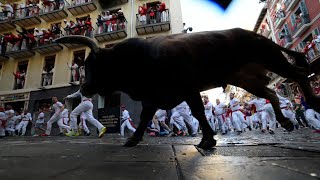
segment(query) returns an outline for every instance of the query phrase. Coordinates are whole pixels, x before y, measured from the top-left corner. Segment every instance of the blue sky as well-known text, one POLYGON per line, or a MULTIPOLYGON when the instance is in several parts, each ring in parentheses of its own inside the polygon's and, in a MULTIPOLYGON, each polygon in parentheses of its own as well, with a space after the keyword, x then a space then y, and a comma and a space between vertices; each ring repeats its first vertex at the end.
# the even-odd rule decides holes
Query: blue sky
MULTIPOLYGON (((237 27, 243 28, 244 29, 253 30, 258 17, 265 3, 258 4, 259 0, 233 0, 229 7, 225 12, 220 7, 208 0, 181 0, 182 12, 183 20, 186 24, 186 27, 193 27, 193 32, 205 31, 214 30, 219 30, 237 27)), ((222 88, 216 88, 201 93, 203 93, 209 96, 209 100, 215 105, 215 99, 218 98, 222 101, 226 101, 226 95, 222 92, 222 88)))
POLYGON ((233 0, 228 9, 224 12, 220 7, 208 0, 181 0, 182 12, 183 20, 188 27, 193 27, 193 32, 203 31, 210 30, 218 30, 231 28, 236 27, 240 27, 245 29, 252 30, 253 29, 264 3, 258 4, 259 0, 233 0))

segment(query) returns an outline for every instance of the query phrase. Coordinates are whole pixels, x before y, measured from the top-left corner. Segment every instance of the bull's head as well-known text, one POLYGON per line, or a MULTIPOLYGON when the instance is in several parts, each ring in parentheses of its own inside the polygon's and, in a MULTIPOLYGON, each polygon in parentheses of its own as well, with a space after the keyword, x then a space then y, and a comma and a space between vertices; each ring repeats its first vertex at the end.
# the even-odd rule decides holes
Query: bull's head
POLYGON ((81 92, 86 96, 91 96, 100 92, 101 91, 105 91, 103 87, 104 83, 102 83, 103 74, 105 71, 106 65, 102 63, 104 63, 103 59, 105 59, 108 55, 109 50, 100 48, 93 40, 89 38, 84 36, 75 35, 73 36, 67 36, 59 38, 53 41, 56 43, 67 44, 79 44, 87 46, 91 49, 91 51, 88 56, 85 60, 84 65, 85 63, 85 79, 84 83, 81 87, 81 92))

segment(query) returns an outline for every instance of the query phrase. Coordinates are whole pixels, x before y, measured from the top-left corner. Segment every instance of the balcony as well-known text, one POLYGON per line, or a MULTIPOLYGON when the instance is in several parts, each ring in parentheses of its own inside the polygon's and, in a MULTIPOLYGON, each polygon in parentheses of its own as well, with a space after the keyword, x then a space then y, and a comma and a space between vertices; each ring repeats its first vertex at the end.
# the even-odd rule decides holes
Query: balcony
POLYGON ((106 42, 120 39, 128 37, 127 36, 127 22, 124 18, 124 22, 121 22, 120 19, 117 19, 116 23, 111 25, 111 26, 110 30, 108 27, 103 27, 101 24, 98 28, 97 26, 96 34, 94 36, 98 42, 106 42))
POLYGON ((13 22, 21 27, 27 27, 36 25, 41 23, 41 19, 38 17, 39 13, 39 9, 40 10, 38 6, 32 6, 31 4, 31 6, 23 8, 17 9, 16 8, 15 17, 13 20, 13 22))
POLYGON ((300 0, 286 0, 285 5, 286 8, 286 12, 291 11, 300 0))
MULTIPOLYGON (((67 8, 73 16, 75 16, 91 12, 96 10, 97 8, 97 7, 93 1, 94 0, 87 0, 91 2, 89 2, 76 4, 72 4, 67 8)), ((76 2, 75 0, 74 2, 76 2)))
POLYGON ((167 8, 163 13, 163 14, 159 15, 162 17, 158 17, 157 14, 157 12, 155 12, 155 15, 153 19, 148 20, 144 21, 140 21, 140 15, 138 14, 136 14, 136 25, 137 23, 136 30, 138 35, 142 35, 160 32, 168 31, 171 29, 170 22, 170 16, 169 11, 167 8), (148 22, 149 21, 151 22, 148 22))
POLYGON ((32 50, 26 49, 22 49, 24 50, 16 50, 7 52, 6 55, 12 58, 16 59, 27 58, 31 57, 35 55, 35 52, 32 50))
MULTIPOLYGON (((92 35, 93 31, 89 31, 91 32, 87 34, 86 32, 88 29, 87 30, 85 26, 80 26, 80 28, 77 27, 73 28, 64 28, 64 32, 65 31, 63 36, 64 36, 81 35, 86 36, 90 38, 92 38, 92 35)), ((71 43, 64 43, 64 47, 65 46, 68 48, 75 48, 84 47, 84 45, 83 44, 71 43)))
POLYGON ((124 4, 128 2, 128 0, 117 0, 109 1, 103 0, 99 0, 100 6, 101 4, 102 9, 106 9, 112 7, 124 4))
POLYGON ((297 20, 296 19, 296 23, 293 26, 293 38, 299 37, 302 34, 311 26, 310 19, 308 14, 304 15, 297 20))
POLYGON ((55 53, 61 51, 63 48, 64 47, 60 45, 55 43, 47 43, 49 44, 44 44, 38 45, 38 46, 34 48, 34 52, 35 51, 41 54, 46 54, 55 53))
POLYGON ((8 18, 5 13, 1 12, 0 13, 0 32, 2 31, 6 31, 10 30, 15 29, 16 26, 12 23, 11 24, 8 20, 8 18))
POLYGON ((46 22, 57 21, 65 18, 69 15, 68 14, 65 10, 65 6, 68 6, 68 3, 66 2, 63 3, 65 4, 60 5, 60 7, 56 9, 52 9, 52 10, 47 6, 48 7, 43 7, 40 12, 40 17, 46 21, 46 22))

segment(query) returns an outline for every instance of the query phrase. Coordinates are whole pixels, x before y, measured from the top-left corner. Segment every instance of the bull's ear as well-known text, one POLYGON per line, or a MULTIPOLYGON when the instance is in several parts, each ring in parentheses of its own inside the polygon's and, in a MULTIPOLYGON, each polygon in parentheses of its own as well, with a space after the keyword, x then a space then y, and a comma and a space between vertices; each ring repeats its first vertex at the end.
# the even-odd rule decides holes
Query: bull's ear
POLYGON ((70 43, 75 44, 79 44, 87 46, 95 53, 97 53, 101 50, 100 49, 96 43, 90 38, 84 36, 78 35, 74 35, 70 36, 66 36, 58 38, 52 41, 55 43, 68 44, 70 43))

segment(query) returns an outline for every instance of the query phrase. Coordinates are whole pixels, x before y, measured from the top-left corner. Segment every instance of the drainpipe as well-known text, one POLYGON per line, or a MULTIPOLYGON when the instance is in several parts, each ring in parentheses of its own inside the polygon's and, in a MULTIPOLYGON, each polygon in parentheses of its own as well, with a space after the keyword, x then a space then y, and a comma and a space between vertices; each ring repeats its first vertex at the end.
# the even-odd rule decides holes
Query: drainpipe
POLYGON ((134 30, 133 26, 133 22, 135 14, 134 9, 134 0, 131 0, 131 11, 130 26, 130 38, 134 37, 133 36, 133 28, 134 30))

